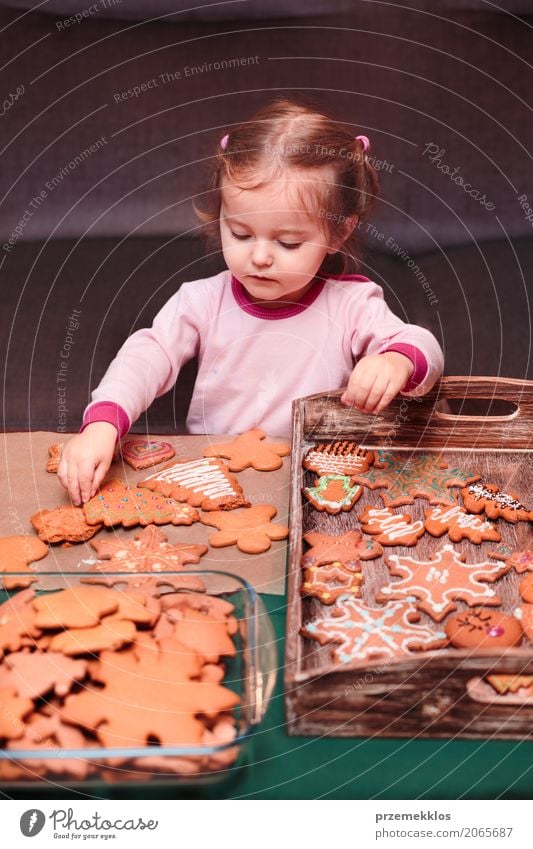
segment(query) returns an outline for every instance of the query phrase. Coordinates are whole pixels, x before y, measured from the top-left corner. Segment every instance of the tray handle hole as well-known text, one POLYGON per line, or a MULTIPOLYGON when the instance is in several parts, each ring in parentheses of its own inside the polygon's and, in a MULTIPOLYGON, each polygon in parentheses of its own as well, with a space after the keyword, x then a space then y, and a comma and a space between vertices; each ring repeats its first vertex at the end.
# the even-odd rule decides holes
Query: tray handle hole
POLYGON ((440 398, 436 405, 435 413, 438 418, 449 419, 469 419, 476 418, 483 419, 488 417, 494 420, 512 420, 519 414, 519 406, 516 402, 499 398, 455 398, 440 398))

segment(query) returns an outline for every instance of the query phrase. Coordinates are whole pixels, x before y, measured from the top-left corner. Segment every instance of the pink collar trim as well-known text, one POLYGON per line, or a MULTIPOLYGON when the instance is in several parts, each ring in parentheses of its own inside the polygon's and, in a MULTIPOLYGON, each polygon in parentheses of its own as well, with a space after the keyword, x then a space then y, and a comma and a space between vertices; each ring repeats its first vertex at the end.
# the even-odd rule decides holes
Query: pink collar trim
POLYGON ((258 318, 270 320, 275 320, 293 317, 299 314, 308 308, 318 297, 321 293, 326 281, 318 279, 300 301, 296 302, 287 301, 287 306, 274 309, 270 309, 262 307, 250 300, 245 288, 239 280, 232 275, 231 279, 232 293, 238 305, 242 310, 251 315, 258 318))

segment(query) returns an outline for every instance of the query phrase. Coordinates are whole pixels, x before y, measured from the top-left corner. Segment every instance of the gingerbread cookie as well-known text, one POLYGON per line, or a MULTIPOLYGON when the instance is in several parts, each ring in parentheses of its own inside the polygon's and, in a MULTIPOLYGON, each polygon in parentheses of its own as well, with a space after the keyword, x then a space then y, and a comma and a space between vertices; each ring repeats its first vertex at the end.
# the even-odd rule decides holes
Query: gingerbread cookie
POLYGON ((350 510, 361 496, 363 487, 359 485, 352 486, 350 476, 335 474, 322 475, 316 480, 315 486, 302 488, 304 496, 317 511, 324 511, 333 515, 350 510))
POLYGON ((71 628, 53 636, 50 642, 50 652, 60 652, 70 657, 88 654, 92 655, 98 651, 109 650, 117 651, 136 639, 137 631, 134 623, 127 620, 118 620, 108 616, 98 626, 85 628, 71 628))
POLYGON ((175 640, 166 640, 160 651, 144 654, 138 657, 132 652, 113 653, 102 652, 99 663, 93 665, 90 677, 104 686, 98 690, 88 690, 69 696, 60 712, 62 719, 95 733, 103 745, 110 747, 145 746, 150 739, 157 739, 161 745, 201 744, 205 725, 196 715, 201 713, 211 717, 235 707, 240 701, 236 693, 219 684, 213 684, 192 680, 198 677, 201 662, 199 656, 175 640))
POLYGON ((20 738, 24 731, 24 718, 30 713, 33 708, 33 703, 31 699, 18 697, 15 688, 4 688, 0 690, 0 737, 9 740, 20 738))
POLYGON ((353 442, 345 441, 337 441, 332 443, 319 443, 307 452, 302 464, 305 469, 315 472, 320 476, 327 475, 345 475, 352 476, 357 473, 366 472, 374 461, 374 452, 360 447, 353 442))
POLYGON ((533 643, 533 604, 527 603, 514 610, 514 615, 521 624, 521 626, 528 640, 533 643))
POLYGON ((176 462, 139 482, 138 486, 156 492, 180 502, 185 502, 194 507, 198 507, 205 511, 218 510, 230 510, 249 505, 237 480, 222 461, 211 457, 196 460, 176 462))
POLYGON ((532 697, 533 695, 533 675, 494 674, 487 676, 485 680, 489 683, 498 694, 503 695, 510 693, 517 693, 520 689, 529 690, 532 697))
POLYGON ((519 521, 533 521, 533 512, 521 503, 516 495, 503 492, 494 484, 487 484, 477 483, 464 487, 461 491, 465 508, 471 513, 478 514, 484 511, 488 518, 493 519, 502 518, 511 523, 515 523, 519 521))
POLYGON ((231 512, 215 511, 202 516, 201 523, 218 528, 219 532, 210 536, 209 544, 216 548, 236 544, 240 551, 249 554, 257 554, 267 551, 271 546, 271 541, 286 539, 289 533, 288 526, 270 523, 271 519, 276 516, 277 510, 273 505, 261 504, 240 510, 231 512))
POLYGON ((338 561, 337 561, 327 565, 310 567, 304 571, 304 580, 301 586, 300 591, 303 596, 314 597, 324 604, 331 605, 343 596, 357 598, 361 597, 361 587, 363 580, 362 572, 355 572, 347 569, 338 561))
POLYGON ((25 577, 26 574, 30 575, 34 574, 29 568, 29 564, 39 560, 46 556, 49 549, 42 541, 31 536, 19 535, 0 538, 0 585, 8 590, 20 587, 26 587, 34 581, 35 577, 25 577), (2 578, 2 572, 17 572, 24 573, 24 576, 12 576, 2 578))
POLYGON ((465 509, 457 505, 448 507, 438 506, 425 511, 425 528, 432 536, 439 537, 447 532, 450 540, 456 543, 466 539, 475 544, 479 544, 485 540, 500 541, 501 536, 492 523, 482 520, 478 516, 467 513, 465 509))
POLYGON ((87 523, 83 509, 75 506, 60 506, 52 510, 42 510, 33 515, 30 520, 38 535, 41 540, 52 544, 65 541, 75 543, 86 541, 94 536, 102 527, 101 523, 87 523))
POLYGON ((190 525, 199 519, 199 513, 187 504, 180 504, 172 500, 146 490, 127 485, 117 478, 102 485, 97 494, 83 505, 83 511, 90 526, 101 523, 108 527, 121 524, 125 527, 131 527, 139 524, 143 526, 151 524, 161 525, 171 523, 175 525, 190 525))
POLYGON ((373 559, 383 554, 383 548, 372 539, 364 539, 360 531, 350 531, 341 535, 336 536, 311 532, 304 535, 304 540, 311 548, 303 555, 301 563, 304 568, 329 564, 338 561, 351 571, 360 571, 360 561, 373 559))
POLYGON ((229 634, 225 619, 220 619, 210 613, 184 606, 180 610, 180 618, 175 621, 173 626, 174 630, 173 636, 180 643, 196 651, 203 656, 206 662, 210 664, 216 664, 221 656, 227 656, 234 657, 236 653, 236 648, 229 634))
POLYGON ((520 583, 519 590, 521 597, 525 602, 533 604, 533 574, 528 574, 520 583))
POLYGON ((317 641, 322 645, 331 643, 339 645, 333 649, 333 656, 339 663, 347 663, 385 657, 390 658, 407 654, 411 651, 435 649, 444 646, 447 636, 442 632, 437 632, 425 625, 416 624, 420 619, 420 614, 410 603, 403 601, 390 604, 383 608, 372 608, 358 601, 349 599, 342 602, 342 606, 334 611, 330 616, 315 619, 300 630, 304 636, 317 641))
POLYGON ((367 534, 374 535, 375 541, 383 545, 396 545, 411 546, 416 545, 418 540, 423 534, 425 530, 424 523, 420 520, 412 522, 410 514, 396 514, 391 508, 375 508, 369 507, 357 517, 361 523, 363 531, 367 534))
POLYGON ((523 637, 522 628, 518 620, 514 617, 484 608, 457 612, 448 619, 445 625, 446 633, 454 647, 468 649, 488 649, 509 647, 518 645, 523 637))
POLYGON ((34 644, 36 639, 40 637, 41 631, 35 624, 35 613, 32 604, 36 594, 29 588, 18 593, 0 605, 0 659, 7 651, 16 652, 23 646, 34 644))
POLYGON ((39 628, 80 628, 98 625, 103 616, 114 612, 118 609, 120 596, 116 591, 103 588, 83 586, 76 586, 65 590, 36 597, 31 604, 36 612, 35 619, 35 625, 39 628))
POLYGON ((501 545, 492 549, 488 552, 490 557, 494 559, 502 560, 508 563, 517 573, 522 574, 526 572, 533 572, 533 550, 529 549, 521 550, 516 550, 508 546, 501 545))
POLYGON ((427 561, 416 561, 412 557, 393 555, 386 561, 392 576, 402 578, 397 582, 393 582, 382 588, 376 595, 377 601, 382 602, 410 597, 418 599, 417 608, 426 613, 438 622, 445 618, 449 613, 457 608, 456 600, 465 601, 469 606, 480 605, 497 606, 501 604, 501 600, 493 589, 487 586, 488 582, 494 582, 510 569, 505 563, 494 564, 487 562, 467 565, 465 556, 449 545, 445 545, 427 561))
POLYGON ((97 563, 94 567, 95 571, 108 572, 118 571, 137 572, 154 572, 179 571, 193 564, 198 564, 202 556, 207 553, 208 547, 204 545, 183 543, 170 544, 166 535, 156 525, 150 525, 130 538, 117 538, 107 539, 101 538, 90 543, 97 553, 99 560, 106 563, 97 563))
POLYGON ((204 457, 220 457, 228 459, 229 471, 238 472, 250 467, 260 471, 271 471, 281 468, 283 462, 282 458, 290 454, 290 445, 284 442, 276 443, 265 443, 265 433, 261 430, 256 428, 245 432, 228 443, 212 445, 203 451, 204 457))
POLYGON ((46 467, 46 471, 50 473, 57 473, 57 471, 61 457, 61 454, 64 446, 64 442, 51 444, 48 449, 49 458, 46 467))
POLYGON ((175 450, 169 442, 136 438, 134 439, 129 439, 122 443, 121 452, 123 459, 134 469, 138 471, 146 469, 171 459, 175 456, 175 450))
POLYGON ((28 775, 20 777, 35 778, 35 773, 44 775, 47 771, 53 774, 65 774, 78 780, 84 780, 92 771, 93 767, 87 759, 81 758, 64 758, 65 750, 72 749, 82 749, 87 747, 87 740, 81 732, 72 726, 62 723, 58 715, 46 716, 37 712, 31 714, 24 722, 24 732, 21 738, 7 744, 7 749, 28 750, 41 750, 43 759, 25 759, 21 766, 28 771, 28 775), (52 751, 57 753, 60 749, 62 756, 58 758, 45 758, 46 754, 52 751))
POLYGON ((20 698, 39 698, 50 692, 54 693, 58 696, 63 696, 70 692, 73 682, 83 680, 87 670, 87 661, 75 661, 66 657, 61 652, 35 652, 19 651, 6 656, 0 668, 0 688, 14 688, 20 698))
POLYGON ((425 498, 432 504, 446 504, 455 503, 449 488, 463 486, 479 479, 479 475, 468 474, 457 468, 451 468, 436 454, 393 454, 387 451, 379 450, 373 467, 366 472, 357 474, 353 476, 355 482, 363 484, 373 490, 377 488, 386 488, 386 493, 379 493, 386 507, 394 507, 413 503, 414 498, 425 498))

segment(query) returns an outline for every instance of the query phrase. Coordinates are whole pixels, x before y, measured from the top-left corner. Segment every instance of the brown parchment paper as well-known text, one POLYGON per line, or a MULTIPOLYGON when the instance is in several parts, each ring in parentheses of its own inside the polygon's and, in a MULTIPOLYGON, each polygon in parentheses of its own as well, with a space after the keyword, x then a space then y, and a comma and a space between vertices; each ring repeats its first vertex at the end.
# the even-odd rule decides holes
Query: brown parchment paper
MULTIPOLYGON (((70 504, 68 495, 55 475, 47 472, 48 448, 53 443, 67 441, 72 435, 53 432, 3 433, 2 486, 4 497, 0 514, 0 536, 35 533, 29 518, 39 510, 70 504)), ((268 552, 253 556, 242 553, 234 546, 209 550, 196 568, 227 571, 245 579, 259 592, 280 595, 284 594, 287 548, 287 541, 274 541, 268 552)), ((252 504, 269 503, 274 505, 278 512, 273 521, 288 525, 290 455, 283 459, 283 467, 273 472, 259 472, 248 469, 235 475, 239 481, 247 498, 252 504)), ((51 546, 48 555, 32 567, 37 571, 84 571, 97 557, 89 541, 67 547, 60 545, 51 546)), ((148 438, 160 439, 171 443, 176 451, 175 460, 197 459, 208 445, 231 441, 231 436, 159 436, 152 434, 148 438)), ((189 527, 168 525, 160 526, 170 543, 181 542, 208 545, 208 537, 217 530, 197 522, 189 527)), ((108 477, 117 477, 134 485, 164 464, 137 472, 120 459, 112 464, 108 477)), ((112 529, 102 529, 94 538, 133 537, 140 528, 127 529, 117 526, 112 529)))

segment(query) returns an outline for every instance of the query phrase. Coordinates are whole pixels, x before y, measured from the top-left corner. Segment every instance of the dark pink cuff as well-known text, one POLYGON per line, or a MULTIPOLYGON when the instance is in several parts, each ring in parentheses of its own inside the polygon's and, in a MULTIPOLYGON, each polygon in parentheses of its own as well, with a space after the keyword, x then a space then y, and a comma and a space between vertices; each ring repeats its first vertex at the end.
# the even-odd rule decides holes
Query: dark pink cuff
POLYGON ((428 364, 424 355, 416 346, 402 343, 396 343, 387 348, 385 352, 397 352, 407 357, 413 364, 414 370, 410 378, 401 391, 404 392, 409 392, 414 390, 422 383, 428 372, 428 364))
POLYGON ((81 432, 90 424, 96 422, 107 422, 115 426, 118 432, 118 439, 122 438, 130 430, 130 421, 128 416, 124 409, 119 405, 113 402, 98 402, 90 407, 84 414, 83 421, 80 431, 81 432))

